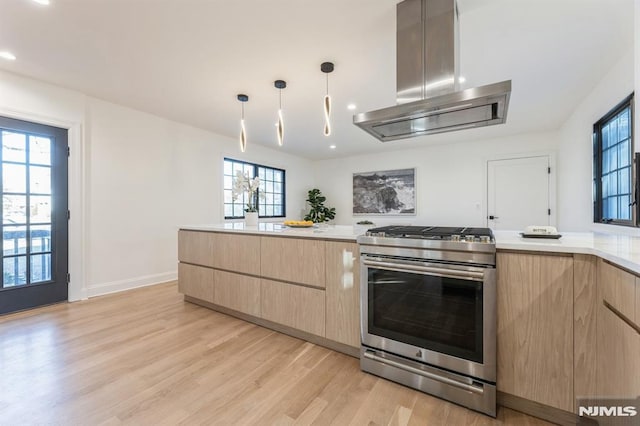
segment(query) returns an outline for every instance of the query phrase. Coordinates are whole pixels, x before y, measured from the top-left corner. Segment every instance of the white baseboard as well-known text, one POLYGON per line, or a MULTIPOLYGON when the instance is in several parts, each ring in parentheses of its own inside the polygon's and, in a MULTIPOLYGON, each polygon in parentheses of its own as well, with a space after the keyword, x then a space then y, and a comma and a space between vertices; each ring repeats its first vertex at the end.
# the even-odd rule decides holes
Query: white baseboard
POLYGON ((177 271, 173 271, 163 273, 150 275, 128 279, 98 284, 87 287, 86 294, 88 298, 132 289, 142 287, 163 283, 168 281, 177 280, 177 271))

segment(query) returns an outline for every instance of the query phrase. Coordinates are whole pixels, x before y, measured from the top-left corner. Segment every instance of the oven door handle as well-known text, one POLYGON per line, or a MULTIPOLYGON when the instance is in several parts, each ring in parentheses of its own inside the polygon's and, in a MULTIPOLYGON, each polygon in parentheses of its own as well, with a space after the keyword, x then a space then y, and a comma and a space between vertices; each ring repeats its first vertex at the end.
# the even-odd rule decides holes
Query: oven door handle
POLYGON ((361 260, 364 265, 381 269, 399 272, 405 272, 409 271, 425 275, 431 275, 449 278, 460 279, 464 279, 478 281, 484 281, 484 272, 468 271, 419 265, 405 264, 400 264, 389 262, 369 260, 363 257, 361 260))
POLYGON ((482 386, 474 384, 473 381, 471 384, 462 382, 451 378, 446 377, 417 368, 397 362, 393 360, 381 357, 372 352, 374 351, 366 350, 362 353, 364 357, 393 367, 407 371, 413 374, 419 375, 426 378, 457 387, 467 391, 479 394, 483 394, 484 390, 482 386))

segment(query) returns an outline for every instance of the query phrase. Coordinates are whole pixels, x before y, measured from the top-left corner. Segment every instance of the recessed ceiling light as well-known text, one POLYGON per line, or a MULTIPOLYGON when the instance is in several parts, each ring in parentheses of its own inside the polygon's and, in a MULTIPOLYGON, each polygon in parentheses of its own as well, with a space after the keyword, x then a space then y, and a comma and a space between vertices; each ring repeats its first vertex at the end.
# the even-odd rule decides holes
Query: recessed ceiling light
POLYGON ((34 2, 39 4, 42 5, 48 5, 50 4, 50 0, 33 0, 34 2))
POLYGON ((0 51, 0 57, 7 60, 12 60, 10 61, 16 60, 16 59, 15 55, 8 51, 0 51))
POLYGON ((349 110, 354 110, 356 109, 356 105, 352 103, 353 104, 348 104, 347 107, 349 110))
POLYGON ((463 83, 466 82, 466 78, 462 76, 461 75, 458 79, 459 83, 463 83))
POLYGON ((336 149, 336 145, 330 145, 329 148, 332 149, 336 149))

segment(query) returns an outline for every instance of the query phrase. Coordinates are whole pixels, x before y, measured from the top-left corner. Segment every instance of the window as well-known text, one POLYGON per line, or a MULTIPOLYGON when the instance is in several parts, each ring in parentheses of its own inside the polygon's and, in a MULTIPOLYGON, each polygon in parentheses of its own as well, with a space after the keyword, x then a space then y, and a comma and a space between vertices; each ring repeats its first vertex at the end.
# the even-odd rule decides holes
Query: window
POLYGON ((250 178, 258 176, 261 182, 260 189, 261 194, 258 198, 258 205, 259 217, 263 218, 280 217, 285 217, 286 213, 285 208, 285 170, 252 163, 225 158, 224 161, 224 209, 225 219, 230 219, 243 218, 246 205, 247 198, 246 194, 241 195, 234 202, 232 192, 233 184, 233 180, 237 171, 248 174, 250 178))
POLYGON ((631 226, 636 226, 636 208, 632 207, 636 204, 634 188, 635 176, 633 162, 633 154, 634 150, 632 130, 633 110, 633 94, 608 113, 595 124, 593 136, 594 148, 594 222, 600 222, 631 226))

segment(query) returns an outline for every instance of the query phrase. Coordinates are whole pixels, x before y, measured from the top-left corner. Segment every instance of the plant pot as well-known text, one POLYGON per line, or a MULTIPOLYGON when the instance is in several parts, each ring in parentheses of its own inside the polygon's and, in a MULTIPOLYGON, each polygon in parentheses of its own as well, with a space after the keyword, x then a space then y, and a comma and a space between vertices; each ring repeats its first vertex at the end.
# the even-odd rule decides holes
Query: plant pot
POLYGON ((248 226, 257 226, 258 224, 258 212, 245 212, 245 225, 248 226))

